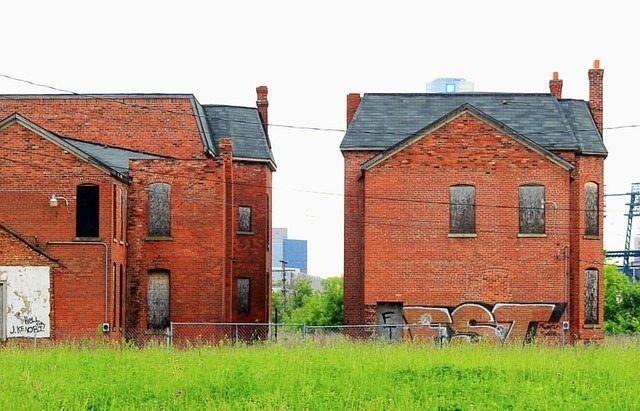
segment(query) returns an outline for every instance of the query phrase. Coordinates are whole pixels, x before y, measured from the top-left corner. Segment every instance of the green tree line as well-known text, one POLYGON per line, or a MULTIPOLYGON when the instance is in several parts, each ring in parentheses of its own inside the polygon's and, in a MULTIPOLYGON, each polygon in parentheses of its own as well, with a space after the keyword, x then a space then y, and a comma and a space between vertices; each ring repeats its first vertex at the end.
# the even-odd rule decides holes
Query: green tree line
POLYGON ((275 314, 278 310, 277 322, 297 323, 309 325, 329 326, 343 324, 343 277, 326 278, 321 281, 322 291, 313 290, 310 278, 298 277, 292 287, 287 292, 286 308, 283 313, 283 295, 281 290, 272 292, 272 321, 276 322, 275 314))
POLYGON ((605 286, 604 309, 605 331, 610 334, 640 334, 640 282, 636 281, 631 281, 613 265, 605 265, 605 286))

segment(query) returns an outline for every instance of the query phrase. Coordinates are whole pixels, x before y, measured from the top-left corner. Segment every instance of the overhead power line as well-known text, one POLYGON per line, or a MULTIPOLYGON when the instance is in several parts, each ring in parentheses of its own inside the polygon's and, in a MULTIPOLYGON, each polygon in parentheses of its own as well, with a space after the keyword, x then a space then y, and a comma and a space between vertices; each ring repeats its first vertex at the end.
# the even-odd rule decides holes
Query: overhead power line
MULTIPOLYGON (((181 115, 199 118, 255 125, 261 125, 264 123, 197 114, 191 111, 189 112, 173 110, 136 103, 132 103, 113 97, 106 97, 100 94, 82 93, 45 84, 1 73, 0 77, 19 82, 47 89, 61 93, 65 93, 89 99, 94 99, 112 102, 118 104, 141 109, 158 111, 176 115, 181 115)), ((286 124, 268 123, 268 126, 273 127, 313 131, 332 132, 346 133, 348 129, 308 126, 303 126, 286 124)), ((407 136, 409 133, 386 132, 382 132, 367 130, 353 130, 354 133, 381 135, 398 135, 407 136)), ((608 127, 604 127, 605 130, 615 130, 640 127, 640 124, 628 124, 608 127)), ((544 132, 533 132, 527 133, 527 135, 538 134, 548 134, 555 131, 546 131, 544 132)), ((592 131, 592 129, 578 129, 572 131, 592 131)), ((557 130, 554 132, 565 132, 568 130, 557 130)))

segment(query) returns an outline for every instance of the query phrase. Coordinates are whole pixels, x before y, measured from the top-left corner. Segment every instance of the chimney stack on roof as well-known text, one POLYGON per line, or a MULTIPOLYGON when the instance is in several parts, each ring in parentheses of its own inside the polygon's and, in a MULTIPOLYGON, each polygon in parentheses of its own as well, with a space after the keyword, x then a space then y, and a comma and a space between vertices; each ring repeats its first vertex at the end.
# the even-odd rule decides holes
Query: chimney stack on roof
POLYGON ((347 127, 349 126, 358 108, 361 101, 361 97, 359 93, 351 93, 347 95, 347 102, 346 119, 347 127))
POLYGON ((551 94, 553 94, 557 99, 561 99, 562 94, 563 80, 559 79, 559 77, 558 72, 553 72, 553 75, 552 80, 549 81, 549 86, 551 94))
POLYGON ((603 131, 603 80, 604 70, 600 68, 600 60, 595 60, 593 64, 593 68, 588 71, 589 83, 589 106, 592 116, 599 131, 602 137, 603 131))
POLYGON ((268 108, 269 104, 267 96, 268 94, 268 86, 259 86, 256 88, 257 98, 256 105, 262 122, 265 133, 268 137, 268 108))

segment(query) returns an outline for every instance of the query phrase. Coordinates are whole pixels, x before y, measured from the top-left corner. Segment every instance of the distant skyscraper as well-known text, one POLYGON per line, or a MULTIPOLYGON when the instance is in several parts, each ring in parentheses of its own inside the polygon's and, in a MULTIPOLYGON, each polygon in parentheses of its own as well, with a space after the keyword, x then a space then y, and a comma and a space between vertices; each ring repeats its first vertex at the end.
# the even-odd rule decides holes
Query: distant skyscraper
POLYGON ((272 267, 276 267, 280 268, 281 264, 280 261, 283 260, 283 240, 287 238, 288 232, 288 228, 272 228, 272 267))
POLYGON ((293 268, 298 268, 302 273, 307 273, 307 240, 283 239, 283 253, 284 259, 288 261, 288 267, 293 268))
POLYGON ((283 259, 287 261, 287 269, 297 269, 303 273, 307 273, 307 240, 288 239, 288 228, 273 228, 272 233, 272 268, 281 270, 282 263, 280 261, 283 259))
POLYGON ((474 83, 463 78, 439 78, 427 83, 427 93, 457 93, 474 92, 474 83))

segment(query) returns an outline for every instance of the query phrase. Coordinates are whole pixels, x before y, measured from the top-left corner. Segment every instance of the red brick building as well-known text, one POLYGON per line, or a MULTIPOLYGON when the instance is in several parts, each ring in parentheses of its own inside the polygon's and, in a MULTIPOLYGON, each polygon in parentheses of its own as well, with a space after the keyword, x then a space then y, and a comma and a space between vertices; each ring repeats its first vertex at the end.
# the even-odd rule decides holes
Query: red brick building
POLYGON ((270 288, 271 176, 275 168, 267 131, 267 87, 258 87, 257 108, 201 104, 191 95, 0 95, 0 245, 0 340, 15 337, 70 338, 96 336, 97 331, 116 337, 128 331, 132 335, 151 335, 162 332, 169 322, 268 322, 270 310, 270 288))
MULTIPOLYGON (((602 251, 603 163, 607 154, 602 138, 602 71, 597 60, 589 73, 589 101, 562 99, 562 82, 555 73, 548 94, 495 93, 438 94, 350 94, 347 98, 347 131, 340 147, 345 160, 345 323, 350 324, 374 324, 397 323, 425 325, 411 331, 411 337, 483 338, 513 341, 536 339, 600 340, 603 336, 603 262, 602 251)), ((400 332, 390 337, 402 338, 400 332)))

